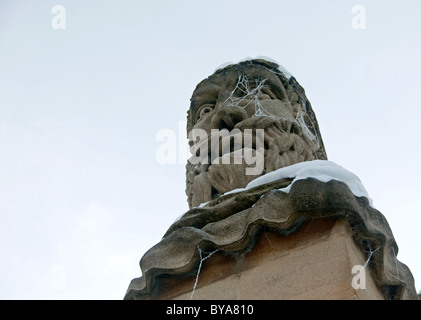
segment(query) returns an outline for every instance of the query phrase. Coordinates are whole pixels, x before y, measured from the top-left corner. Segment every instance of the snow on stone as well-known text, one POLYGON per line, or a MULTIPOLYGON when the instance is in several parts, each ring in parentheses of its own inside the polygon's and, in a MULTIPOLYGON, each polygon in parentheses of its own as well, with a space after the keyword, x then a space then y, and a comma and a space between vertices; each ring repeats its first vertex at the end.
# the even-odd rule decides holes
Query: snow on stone
POLYGON ((198 208, 202 208, 202 207, 206 206, 207 202, 208 204, 209 202, 210 201, 202 203, 198 206, 198 208))
POLYGON ((292 74, 282 65, 280 63, 269 57, 263 56, 259 56, 254 59, 263 59, 269 62, 271 62, 276 64, 280 67, 277 68, 286 76, 288 80, 292 77, 292 74))
MULTIPOLYGON (((184 215, 186 213, 184 213, 180 215, 172 222, 175 223, 180 220, 181 220, 181 219, 184 215)), ((203 205, 207 204, 208 203, 204 203, 203 205)))
POLYGON ((234 64, 234 62, 230 61, 228 62, 226 62, 220 65, 220 66, 213 70, 215 71, 212 73, 216 73, 215 72, 228 66, 234 64))
MULTIPOLYGON (((278 69, 284 74, 287 79, 290 79, 292 76, 292 74, 282 65, 273 59, 269 57, 263 56, 258 56, 254 58, 248 57, 247 57, 237 62, 238 63, 251 60, 260 59, 266 60, 266 61, 274 63, 278 65, 279 67, 278 69)), ((218 70, 222 69, 230 65, 235 64, 234 62, 230 61, 222 64, 217 68, 214 71, 214 73, 218 70)))
POLYGON ((372 200, 369 196, 365 188, 360 181, 359 177, 342 167, 333 162, 326 160, 314 160, 299 163, 279 169, 275 171, 268 173, 253 180, 243 189, 236 189, 224 194, 240 192, 246 190, 284 178, 295 178, 289 186, 278 190, 289 193, 292 184, 299 180, 310 178, 314 178, 322 182, 327 182, 333 180, 341 181, 347 184, 353 194, 358 197, 366 197, 369 201, 370 206, 374 208, 372 200))

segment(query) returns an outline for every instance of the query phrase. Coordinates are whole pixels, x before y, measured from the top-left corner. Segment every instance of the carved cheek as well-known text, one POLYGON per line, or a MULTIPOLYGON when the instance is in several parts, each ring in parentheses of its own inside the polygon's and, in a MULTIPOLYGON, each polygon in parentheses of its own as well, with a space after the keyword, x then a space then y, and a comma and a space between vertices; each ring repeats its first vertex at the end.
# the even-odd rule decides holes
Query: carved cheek
POLYGON ((205 130, 208 134, 210 133, 212 128, 211 124, 212 114, 214 112, 211 112, 194 125, 193 129, 201 129, 205 130))
POLYGON ((292 122, 294 122, 295 119, 293 115, 293 111, 291 105, 287 102, 282 101, 278 99, 274 100, 264 99, 266 100, 260 100, 261 105, 264 110, 269 114, 283 119, 292 122))

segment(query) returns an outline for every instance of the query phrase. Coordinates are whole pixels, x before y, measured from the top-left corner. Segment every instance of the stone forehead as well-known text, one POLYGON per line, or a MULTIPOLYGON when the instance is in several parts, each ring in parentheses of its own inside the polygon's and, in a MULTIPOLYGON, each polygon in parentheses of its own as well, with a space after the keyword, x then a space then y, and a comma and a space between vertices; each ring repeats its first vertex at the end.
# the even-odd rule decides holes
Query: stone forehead
MULTIPOLYGON (((216 102, 218 95, 221 90, 232 90, 238 82, 238 76, 241 74, 245 75, 250 79, 266 79, 266 83, 280 100, 286 98, 286 88, 293 83, 299 86, 294 78, 289 79, 279 70, 279 66, 275 63, 260 59, 246 61, 219 69, 213 74, 199 83, 196 87, 191 98, 191 102, 187 117, 187 129, 188 133, 193 127, 194 123, 194 116, 198 108, 205 103, 211 103, 216 102)), ((300 87, 300 91, 305 92, 300 87)))

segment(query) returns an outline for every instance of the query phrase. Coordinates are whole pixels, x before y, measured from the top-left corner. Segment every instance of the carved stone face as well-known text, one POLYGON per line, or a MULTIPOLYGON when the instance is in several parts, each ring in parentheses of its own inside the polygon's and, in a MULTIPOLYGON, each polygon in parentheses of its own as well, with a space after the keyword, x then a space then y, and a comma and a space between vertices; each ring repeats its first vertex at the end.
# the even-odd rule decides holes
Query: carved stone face
POLYGON ((289 80, 279 69, 276 64, 263 60, 250 60, 218 70, 211 76, 198 84, 191 99, 187 128, 191 147, 196 153, 198 144, 207 147, 200 150, 200 162, 196 154, 192 154, 196 161, 189 161, 186 167, 186 191, 190 208, 211 200, 228 191, 244 187, 252 180, 263 174, 300 162, 318 159, 327 159, 316 118, 302 88, 292 76, 289 80), (221 139, 212 139, 220 132, 231 133, 231 145, 228 138, 228 146, 221 144, 221 139), (250 142, 246 143, 245 133, 252 131, 250 142), (254 166, 253 174, 246 174, 246 169, 254 166), (206 139, 198 139, 197 132, 201 132, 206 139), (254 164, 247 160, 247 155, 255 160, 254 164), (234 159, 241 159, 241 155, 244 161, 234 161, 234 159), (239 140, 233 139, 240 135, 239 140), (233 148, 233 140, 236 144, 233 148))

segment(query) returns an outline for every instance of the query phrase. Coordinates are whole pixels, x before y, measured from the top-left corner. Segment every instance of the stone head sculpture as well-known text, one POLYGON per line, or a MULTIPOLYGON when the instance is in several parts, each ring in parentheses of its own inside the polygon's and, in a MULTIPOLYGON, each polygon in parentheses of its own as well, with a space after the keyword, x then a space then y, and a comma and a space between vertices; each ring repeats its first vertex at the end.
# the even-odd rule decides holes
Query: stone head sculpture
POLYGON ((187 131, 192 153, 186 167, 186 192, 190 208, 198 206, 234 189, 245 187, 250 181, 266 173, 300 162, 327 158, 316 117, 306 96, 304 90, 295 79, 280 69, 276 63, 260 59, 254 59, 231 65, 218 70, 212 75, 198 84, 193 93, 187 119, 187 131))
MULTIPOLYGON (((313 161, 327 158, 315 115, 302 88, 295 79, 274 62, 256 59, 228 66, 219 70, 198 84, 193 94, 188 115, 187 129, 192 155, 187 164, 187 192, 190 209, 171 225, 160 242, 146 252, 140 262, 142 277, 133 279, 124 299, 149 299, 157 297, 166 298, 178 291, 177 299, 182 297, 189 282, 194 286, 189 298, 193 297, 203 262, 217 252, 221 253, 208 274, 218 274, 217 278, 208 278, 210 296, 215 297, 214 283, 226 283, 217 292, 230 297, 232 293, 226 293, 226 285, 233 286, 236 297, 243 297, 242 291, 252 292, 251 288, 243 283, 250 283, 250 276, 245 276, 246 281, 241 283, 243 268, 238 269, 238 261, 231 264, 230 258, 245 257, 250 250, 260 250, 269 255, 277 251, 268 238, 272 250, 268 251, 254 248, 261 230, 271 230, 281 235, 277 243, 281 243, 305 222, 323 218, 331 222, 348 221, 350 225, 341 231, 343 238, 350 232, 359 248, 370 254, 366 261, 355 245, 343 260, 366 262, 363 268, 370 262, 370 273, 385 299, 418 299, 410 270, 396 259, 398 248, 384 216, 371 206, 368 195, 357 176, 329 161, 313 161), (238 274, 234 281, 224 282, 228 275, 238 274), (308 176, 306 169, 316 173, 316 177, 308 176), (241 188, 241 192, 225 195, 230 191, 241 188), (197 269, 196 281, 190 276, 197 269), (218 271, 220 262, 225 266, 218 271), (249 182, 263 175, 258 181, 249 182)), ((346 288, 350 265, 335 265, 339 286, 346 288)), ((288 277, 289 273, 271 262, 271 267, 260 268, 253 266, 254 270, 271 270, 270 279, 288 277)), ((251 273, 255 281, 262 281, 256 273, 251 273)), ((280 297, 278 290, 272 292, 272 298, 280 297)), ((321 241, 336 246, 340 243, 327 241, 321 241)), ((313 253, 318 256, 321 246, 313 253)), ((298 277, 307 272, 301 269, 298 277)), ((324 261, 318 268, 324 269, 324 261)), ((356 293, 349 289, 355 299, 356 293)))

